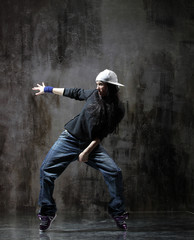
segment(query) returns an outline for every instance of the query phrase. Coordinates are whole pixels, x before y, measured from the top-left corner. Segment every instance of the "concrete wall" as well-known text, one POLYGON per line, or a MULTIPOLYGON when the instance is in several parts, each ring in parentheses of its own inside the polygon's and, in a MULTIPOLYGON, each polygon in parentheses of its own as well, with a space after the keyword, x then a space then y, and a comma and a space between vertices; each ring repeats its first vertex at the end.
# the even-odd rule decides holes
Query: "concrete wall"
MULTIPOLYGON (((1 0, 0 17, 0 83, 1 89, 0 102, 0 210, 7 209, 13 210, 27 208, 37 208, 37 203, 39 188, 39 168, 47 152, 63 129, 63 124, 80 111, 83 104, 70 99, 49 95, 35 97, 31 88, 41 82, 58 87, 72 87, 95 88, 94 80, 99 71, 109 68, 114 70, 118 75, 120 81, 126 85, 125 89, 121 89, 121 95, 126 107, 126 115, 119 128, 117 135, 111 135, 103 143, 106 148, 123 170, 126 204, 129 210, 153 211, 168 210, 194 210, 194 180, 193 176, 194 168, 194 112, 193 107, 194 77, 194 3, 190 0, 186 1, 164 0, 159 1, 147 0, 98 0, 59 0, 51 1, 39 0, 13 1, 1 0)), ((105 212, 109 196, 101 175, 97 171, 75 161, 56 182, 55 196, 59 210, 105 212)))

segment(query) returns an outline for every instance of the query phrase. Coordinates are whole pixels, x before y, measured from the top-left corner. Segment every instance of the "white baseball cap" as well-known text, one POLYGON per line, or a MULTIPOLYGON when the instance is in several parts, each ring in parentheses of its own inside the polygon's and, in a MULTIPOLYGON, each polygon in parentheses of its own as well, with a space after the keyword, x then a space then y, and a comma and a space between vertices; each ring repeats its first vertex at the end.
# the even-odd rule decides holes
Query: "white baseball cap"
POLYGON ((119 86, 123 86, 124 88, 124 85, 119 83, 118 84, 118 79, 116 74, 112 71, 107 69, 103 71, 98 74, 96 78, 96 81, 101 81, 106 83, 113 84, 119 86))

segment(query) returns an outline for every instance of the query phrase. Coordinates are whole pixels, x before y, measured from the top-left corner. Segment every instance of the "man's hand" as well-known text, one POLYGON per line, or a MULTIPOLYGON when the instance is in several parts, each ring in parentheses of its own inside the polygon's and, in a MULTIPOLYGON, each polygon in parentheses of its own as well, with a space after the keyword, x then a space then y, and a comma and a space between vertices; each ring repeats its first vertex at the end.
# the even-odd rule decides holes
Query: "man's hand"
POLYGON ((93 140, 79 155, 78 161, 79 160, 81 162, 87 162, 88 160, 89 154, 93 151, 95 147, 97 147, 100 142, 100 139, 96 138, 98 139, 93 140))
POLYGON ((37 87, 32 88, 32 90, 36 91, 40 91, 34 94, 36 95, 39 95, 44 94, 44 89, 45 85, 43 81, 42 84, 42 85, 37 84, 37 87))
POLYGON ((87 162, 88 160, 89 154, 88 153, 83 151, 84 152, 82 152, 79 154, 79 158, 78 158, 80 162, 87 162))

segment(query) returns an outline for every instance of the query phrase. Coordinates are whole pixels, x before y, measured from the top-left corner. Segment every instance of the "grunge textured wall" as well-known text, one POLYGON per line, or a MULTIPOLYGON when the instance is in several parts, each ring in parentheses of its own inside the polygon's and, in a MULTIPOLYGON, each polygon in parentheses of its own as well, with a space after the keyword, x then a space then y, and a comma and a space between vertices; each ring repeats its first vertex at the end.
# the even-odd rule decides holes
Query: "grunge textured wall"
MULTIPOLYGON (((121 96, 125 104, 126 114, 118 130, 117 134, 109 136, 103 143, 110 154, 123 170, 126 204, 128 210, 136 211, 189 210, 194 209, 194 141, 193 137, 194 133, 194 29, 194 5, 193 1, 173 0, 164 1, 142 0, 135 1, 127 0, 91 0, 60 0, 52 1, 38 0, 14 1, 1 0, 0 17, 0 115, 0 210, 7 209, 14 210, 28 208, 37 208, 37 203, 39 188, 39 168, 47 152, 63 129, 64 123, 80 111, 83 104, 74 100, 52 95, 47 95, 35 97, 31 89, 38 83, 44 82, 55 87, 72 87, 95 88, 95 78, 99 71, 109 68, 116 72, 120 80, 126 87, 121 90, 121 96)), ((75 161, 56 182, 55 197, 59 209, 83 212, 85 211, 100 212, 106 211, 109 197, 106 187, 100 173, 75 161)))

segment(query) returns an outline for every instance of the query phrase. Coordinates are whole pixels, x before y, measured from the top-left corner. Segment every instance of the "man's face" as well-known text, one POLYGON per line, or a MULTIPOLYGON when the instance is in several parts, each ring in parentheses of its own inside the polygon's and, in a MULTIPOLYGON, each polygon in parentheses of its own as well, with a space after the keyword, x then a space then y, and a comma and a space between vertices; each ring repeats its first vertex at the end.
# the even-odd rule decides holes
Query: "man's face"
POLYGON ((100 96, 103 97, 107 96, 108 92, 108 87, 106 83, 100 81, 96 81, 96 89, 97 89, 100 96))

